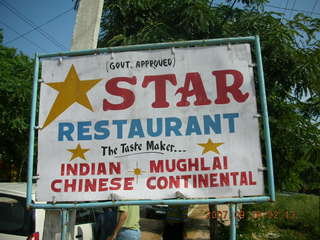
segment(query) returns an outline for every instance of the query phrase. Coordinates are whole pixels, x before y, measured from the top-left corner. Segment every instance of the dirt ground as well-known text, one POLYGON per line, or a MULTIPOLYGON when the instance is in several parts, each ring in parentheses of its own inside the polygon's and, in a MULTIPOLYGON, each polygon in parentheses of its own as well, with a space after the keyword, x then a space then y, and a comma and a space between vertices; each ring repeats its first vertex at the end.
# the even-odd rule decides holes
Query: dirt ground
MULTIPOLYGON (((186 224, 187 238, 186 240, 210 240, 209 229, 209 222, 207 216, 209 210, 207 205, 194 205, 189 208, 188 220, 186 224)), ((141 218, 140 222, 142 235, 142 240, 161 240, 161 236, 163 231, 164 223, 162 219, 157 219, 141 218)))

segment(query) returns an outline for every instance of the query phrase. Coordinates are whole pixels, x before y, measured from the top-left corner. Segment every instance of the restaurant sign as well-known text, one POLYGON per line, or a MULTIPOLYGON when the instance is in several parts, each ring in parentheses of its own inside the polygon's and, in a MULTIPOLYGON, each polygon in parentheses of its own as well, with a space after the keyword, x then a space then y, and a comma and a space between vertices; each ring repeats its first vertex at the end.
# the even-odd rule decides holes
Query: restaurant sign
POLYGON ((259 137, 259 128, 250 44, 242 44, 132 51, 69 57, 64 59, 50 58, 42 60, 42 81, 40 94, 38 144, 38 174, 37 199, 43 201, 97 201, 110 199, 110 194, 116 194, 122 199, 166 199, 173 198, 178 190, 188 198, 205 198, 251 196, 259 196, 264 194, 261 152, 259 137))

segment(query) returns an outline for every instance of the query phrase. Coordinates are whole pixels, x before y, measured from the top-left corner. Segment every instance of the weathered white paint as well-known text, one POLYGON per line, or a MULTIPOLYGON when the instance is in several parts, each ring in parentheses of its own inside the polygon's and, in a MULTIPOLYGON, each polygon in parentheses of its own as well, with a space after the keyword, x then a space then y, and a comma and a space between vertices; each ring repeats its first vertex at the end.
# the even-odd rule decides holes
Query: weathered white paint
MULTIPOLYGON (((69 107, 47 126, 39 131, 38 168, 40 177, 38 196, 39 200, 49 201, 53 198, 57 201, 95 201, 108 199, 111 193, 116 193, 123 199, 159 199, 172 198, 177 190, 175 187, 163 189, 148 189, 146 183, 151 176, 156 178, 182 175, 213 174, 250 171, 256 184, 248 185, 240 185, 240 176, 236 177, 238 183, 216 187, 183 187, 179 189, 187 198, 226 197, 263 195, 263 173, 258 170, 262 167, 255 93, 250 48, 249 44, 238 44, 230 46, 217 46, 185 48, 127 52, 90 56, 72 57, 64 60, 61 64, 55 59, 44 60, 42 70, 43 79, 46 83, 64 82, 73 64, 80 81, 102 79, 86 93, 94 111, 92 111, 76 102, 69 107), (204 157, 206 167, 213 165, 212 159, 218 157, 222 160, 224 156, 228 157, 228 169, 193 170, 154 173, 150 172, 150 160, 194 159, 204 157), (243 102, 237 102, 232 94, 228 93, 229 103, 223 104, 214 103, 217 97, 217 85, 216 78, 212 72, 233 69, 244 75, 240 90, 250 96, 243 102), (207 105, 195 105, 195 96, 186 97, 191 105, 182 107, 176 105, 181 99, 181 94, 176 94, 177 90, 185 86, 186 73, 199 73, 207 96, 212 102, 207 105), (136 77, 136 84, 120 81, 117 86, 135 94, 135 103, 128 108, 121 110, 103 110, 103 103, 105 99, 114 104, 122 103, 124 98, 106 91, 106 83, 113 78, 122 77, 136 77), (145 76, 159 75, 174 74, 176 78, 176 85, 166 81, 166 98, 170 107, 156 108, 152 107, 155 97, 155 81, 143 87, 145 76), (80 179, 105 179, 98 185, 104 189, 109 185, 112 178, 134 177, 133 190, 123 189, 85 191, 83 186, 79 187, 80 179), (162 118, 162 127, 165 127, 164 119, 173 118, 181 120, 180 136, 172 132, 168 136, 164 129, 158 137, 147 134, 146 119, 152 119, 154 130, 157 123, 156 118, 162 118), (204 133, 203 119, 205 115, 214 116, 218 115, 217 121, 221 121, 221 132, 204 133), (199 143, 207 143, 209 138, 215 143, 223 143, 218 149, 220 153, 209 152, 205 153, 199 143), (162 142, 174 147, 165 150, 157 149, 147 149, 147 141, 162 142), (192 131, 188 135, 186 130, 191 116, 193 120, 197 117, 201 132, 192 131), (80 144, 82 149, 89 149, 85 154, 86 160, 79 157, 73 159, 70 150, 75 149, 80 144), (144 135, 139 136, 134 132, 138 131, 137 124, 130 138, 132 120, 140 120, 144 135), (120 162, 121 174, 109 173, 109 162, 120 162), (64 136, 59 141, 59 129, 63 131, 73 125, 72 138, 64 136), (73 180, 77 182, 76 191, 64 191, 64 184, 73 180), (141 149, 123 151, 121 144, 141 144, 141 149), (113 124, 114 120, 127 120, 120 137, 117 125, 113 124), (98 163, 106 163, 107 173, 102 175, 97 174, 98 163), (78 167, 77 173, 68 173, 64 167, 69 164, 78 167), (237 112, 238 117, 234 118, 232 132, 230 119, 224 115, 237 112), (89 166, 91 170, 84 174, 80 174, 80 164, 89 166), (150 62, 159 62, 167 59, 167 65, 150 66, 150 62), (64 181, 54 185, 62 190, 54 192, 52 187, 56 179, 64 181), (100 128, 109 129, 109 136, 98 140, 104 133, 100 128), (103 146, 113 150, 103 155, 103 146), (100 121, 109 121, 99 126, 94 125, 100 121), (141 169, 140 173, 135 175, 134 169, 141 169), (65 124, 65 129, 58 128, 65 124)), ((43 125, 58 95, 58 91, 43 83, 41 90, 40 102, 39 125, 43 125)), ((226 85, 231 86, 234 81, 234 76, 228 74, 226 85)), ((196 88, 190 84, 189 89, 196 88)))

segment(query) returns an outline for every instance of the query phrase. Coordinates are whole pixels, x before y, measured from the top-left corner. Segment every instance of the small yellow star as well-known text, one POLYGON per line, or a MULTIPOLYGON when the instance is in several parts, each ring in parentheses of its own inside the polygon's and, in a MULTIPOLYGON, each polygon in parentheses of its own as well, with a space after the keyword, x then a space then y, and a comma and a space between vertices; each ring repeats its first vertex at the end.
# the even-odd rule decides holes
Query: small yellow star
POLYGON ((72 65, 64 81, 65 82, 57 82, 47 83, 47 85, 59 92, 44 123, 43 128, 47 126, 72 105, 76 102, 88 109, 93 111, 93 109, 86 93, 102 79, 84 80, 80 80, 76 71, 74 65, 72 65))
POLYGON ((83 159, 86 160, 87 160, 84 154, 85 153, 91 149, 85 149, 81 148, 80 144, 79 143, 75 149, 66 149, 73 154, 72 155, 72 156, 70 160, 71 161, 78 157, 83 159))
POLYGON ((141 175, 143 175, 141 174, 146 172, 144 171, 140 168, 138 166, 138 162, 136 162, 136 168, 133 169, 133 171, 127 171, 129 172, 133 172, 136 177, 136 181, 138 184, 138 177, 141 175))
POLYGON ((142 174, 142 170, 139 168, 135 168, 133 171, 136 176, 138 176, 142 174))
POLYGON ((199 143, 198 145, 204 148, 202 152, 202 154, 204 154, 210 151, 214 152, 218 154, 220 154, 220 153, 217 148, 218 147, 223 144, 225 144, 221 142, 217 143, 213 143, 210 138, 209 140, 208 138, 208 142, 206 143, 199 143))

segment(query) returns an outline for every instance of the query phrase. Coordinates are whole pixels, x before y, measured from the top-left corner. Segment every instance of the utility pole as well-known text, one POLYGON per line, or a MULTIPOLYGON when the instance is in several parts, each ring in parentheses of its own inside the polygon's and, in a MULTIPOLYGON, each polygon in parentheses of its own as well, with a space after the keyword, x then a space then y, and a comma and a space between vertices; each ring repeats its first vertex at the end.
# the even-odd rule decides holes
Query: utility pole
POLYGON ((99 34, 101 18, 103 6, 103 0, 80 0, 79 5, 76 21, 73 34, 72 44, 71 51, 89 49, 93 49, 97 48, 97 45, 99 34))
MULTIPOLYGON (((76 23, 75 23, 72 41, 71 51, 75 51, 89 49, 93 49, 97 48, 97 44, 99 35, 100 25, 103 7, 104 0, 79 0, 78 11, 76 18, 76 23)), ((74 233, 74 228, 76 216, 76 210, 66 209, 59 210, 46 210, 44 228, 43 236, 42 240, 68 240, 73 239, 74 233)), ((84 240, 82 235, 78 233, 77 235, 77 239, 84 240)))

